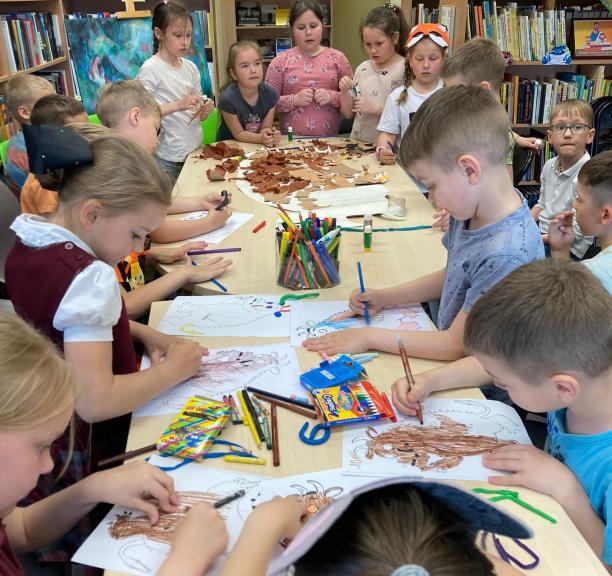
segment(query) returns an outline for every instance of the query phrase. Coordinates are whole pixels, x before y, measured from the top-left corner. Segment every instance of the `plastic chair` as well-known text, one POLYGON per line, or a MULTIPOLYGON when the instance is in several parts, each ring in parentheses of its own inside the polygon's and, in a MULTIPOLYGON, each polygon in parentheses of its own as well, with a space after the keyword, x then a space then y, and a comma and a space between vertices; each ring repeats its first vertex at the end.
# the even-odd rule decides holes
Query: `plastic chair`
POLYGON ((513 183, 516 188, 527 171, 532 161, 534 150, 527 148, 522 148, 515 145, 513 153, 513 183))
POLYGON ((591 146, 591 155, 593 156, 602 152, 612 149, 612 96, 596 99, 592 104, 594 115, 593 127, 595 128, 595 136, 591 146))
POLYGON ((13 221, 20 213, 20 205, 18 201, 5 184, 0 182, 0 281, 5 282, 5 261, 15 241, 15 233, 9 228, 13 221))
POLYGON ((0 142, 0 158, 3 166, 6 167, 7 163, 7 151, 9 140, 5 140, 0 142))
POLYGON ((202 130, 203 134, 203 145, 213 143, 217 141, 217 131, 219 119, 219 113, 216 107, 209 115, 205 121, 201 121, 202 130))
POLYGON ((88 117, 90 123, 97 124, 97 125, 101 124, 101 123, 97 115, 95 114, 90 114, 88 117))

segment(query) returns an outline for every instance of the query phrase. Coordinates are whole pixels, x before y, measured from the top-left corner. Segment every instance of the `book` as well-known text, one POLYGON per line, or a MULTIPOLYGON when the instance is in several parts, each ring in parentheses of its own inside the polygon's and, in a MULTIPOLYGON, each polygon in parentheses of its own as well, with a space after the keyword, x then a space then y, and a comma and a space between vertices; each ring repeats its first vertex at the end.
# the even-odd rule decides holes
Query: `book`
POLYGON ((2 35, 2 40, 4 44, 7 56, 8 62, 8 72, 13 73, 17 71, 17 64, 15 59, 15 55, 13 49, 10 33, 8 22, 3 19, 0 22, 0 32, 2 35))
POLYGON ((277 8, 276 11, 276 20, 275 22, 276 26, 288 26, 289 9, 283 8, 277 8))

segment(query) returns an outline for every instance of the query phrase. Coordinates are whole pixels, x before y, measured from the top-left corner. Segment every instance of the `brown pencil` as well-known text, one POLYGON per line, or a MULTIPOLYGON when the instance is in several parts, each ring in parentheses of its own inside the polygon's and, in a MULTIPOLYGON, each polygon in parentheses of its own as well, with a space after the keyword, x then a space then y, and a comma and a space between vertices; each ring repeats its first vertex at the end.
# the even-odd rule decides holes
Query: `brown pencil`
POLYGON ((259 393, 253 393, 253 395, 262 400, 276 406, 306 417, 313 419, 318 419, 316 412, 305 408, 301 408, 294 405, 282 402, 259 393))
POLYGON ((278 440, 277 408, 276 404, 271 404, 271 434, 272 440, 273 462, 273 466, 276 467, 280 466, 280 460, 278 440))
MULTIPOLYGON (((397 334, 397 338, 399 349, 400 355, 403 365, 407 381, 408 387, 409 393, 413 388, 415 384, 414 378, 410 367, 408 355, 400 335, 401 334, 397 334)), ((421 403, 417 401, 417 416, 421 425, 424 423, 423 418, 421 403)))
POLYGON ((97 465, 99 467, 105 466, 112 463, 124 461, 143 454, 153 451, 157 449, 157 444, 155 443, 150 445, 107 458, 98 462, 97 465))

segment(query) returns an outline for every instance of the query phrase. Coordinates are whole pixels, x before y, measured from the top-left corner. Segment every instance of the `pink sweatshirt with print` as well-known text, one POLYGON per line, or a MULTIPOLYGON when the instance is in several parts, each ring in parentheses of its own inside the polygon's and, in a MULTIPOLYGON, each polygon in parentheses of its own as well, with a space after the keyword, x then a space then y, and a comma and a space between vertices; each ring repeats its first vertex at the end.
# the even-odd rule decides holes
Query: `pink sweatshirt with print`
POLYGON ((292 127, 294 136, 334 136, 338 134, 341 116, 340 111, 340 102, 339 81, 344 76, 352 77, 352 69, 345 55, 336 49, 326 48, 315 56, 309 56, 303 53, 297 48, 291 48, 274 58, 268 68, 265 81, 281 96, 275 108, 280 114, 280 130, 286 135, 288 126, 292 127), (313 101, 309 106, 303 107, 293 106, 293 96, 304 88, 327 89, 331 94, 331 102, 323 107, 313 101))

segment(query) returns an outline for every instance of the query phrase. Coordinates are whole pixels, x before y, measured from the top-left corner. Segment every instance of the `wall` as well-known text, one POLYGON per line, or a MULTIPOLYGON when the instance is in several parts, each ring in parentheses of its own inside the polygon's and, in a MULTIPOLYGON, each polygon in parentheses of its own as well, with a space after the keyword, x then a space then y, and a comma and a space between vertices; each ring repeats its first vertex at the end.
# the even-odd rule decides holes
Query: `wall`
POLYGON ((359 35, 359 24, 365 16, 371 9, 381 5, 381 0, 333 0, 333 7, 332 32, 333 43, 333 47, 343 52, 349 60, 353 69, 367 58, 361 47, 361 41, 359 35))

